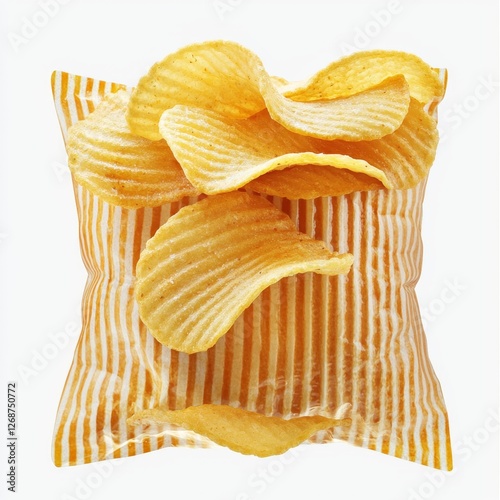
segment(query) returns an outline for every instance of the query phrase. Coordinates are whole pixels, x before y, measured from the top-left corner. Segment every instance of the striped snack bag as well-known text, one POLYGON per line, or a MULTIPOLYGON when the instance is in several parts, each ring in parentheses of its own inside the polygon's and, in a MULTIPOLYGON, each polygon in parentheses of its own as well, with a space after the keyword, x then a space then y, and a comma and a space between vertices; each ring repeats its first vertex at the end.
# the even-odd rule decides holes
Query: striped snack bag
MULTIPOLYGON (((340 440, 436 468, 451 470, 452 464, 448 419, 440 386, 430 363, 415 290, 422 264, 421 221, 426 178, 412 189, 356 192, 341 196, 293 200, 270 196, 266 198, 291 218, 299 230, 340 252, 350 252, 356 257, 348 275, 330 276, 307 273, 285 278, 265 289, 239 317, 226 335, 207 351, 188 354, 164 347, 150 334, 141 319, 134 295, 135 266, 146 243, 180 208, 195 203, 200 197, 187 197, 155 207, 129 209, 109 204, 74 181, 82 258, 89 275, 82 301, 82 329, 59 405, 53 437, 53 459, 56 466, 74 465, 135 455, 170 446, 203 447, 217 446, 207 437, 166 424, 143 427, 126 423, 134 414, 148 408, 183 409, 204 404, 227 405, 270 416, 291 417, 314 415, 351 418, 351 424, 316 433, 305 442, 325 443, 340 440)), ((65 141, 70 126, 89 115, 106 94, 116 92, 125 86, 57 71, 52 74, 52 92, 65 141)), ((438 97, 427 106, 429 113, 435 113, 438 97)))

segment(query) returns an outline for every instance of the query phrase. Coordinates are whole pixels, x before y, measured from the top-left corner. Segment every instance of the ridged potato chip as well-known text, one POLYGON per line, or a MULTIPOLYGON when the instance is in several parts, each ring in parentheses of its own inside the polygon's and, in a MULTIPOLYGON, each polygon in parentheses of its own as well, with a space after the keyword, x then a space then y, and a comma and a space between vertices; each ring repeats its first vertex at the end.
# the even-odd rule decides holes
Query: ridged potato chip
POLYGON ((378 139, 395 131, 401 124, 408 110, 410 100, 409 87, 403 75, 396 75, 385 80, 364 91, 335 99, 300 102, 284 98, 267 78, 261 88, 268 111, 272 118, 288 130, 311 137, 332 140, 337 139, 354 141, 378 139))
MULTIPOLYGON (((371 167, 384 173, 387 179, 384 183, 385 188, 402 190, 414 187, 426 177, 433 163, 439 139, 436 122, 423 108, 419 102, 412 99, 409 112, 400 128, 393 133, 379 140, 354 142, 340 141, 323 142, 321 147, 325 153, 341 155, 366 161, 371 167)), ((272 171, 257 178, 248 184, 249 188, 261 193, 293 199, 348 194, 355 191, 364 191, 382 188, 373 181, 369 183, 358 175, 344 180, 339 174, 328 166, 295 166, 289 169, 272 171), (337 191, 332 191, 330 187, 338 181, 337 191)), ((350 173, 344 170, 341 175, 345 176, 350 173)))
POLYGON ((226 405, 205 404, 198 406, 193 406, 180 410, 169 410, 158 408, 144 410, 137 413, 128 419, 129 425, 147 424, 149 422, 156 424, 168 423, 173 424, 207 437, 213 442, 237 452, 244 454, 265 457, 281 454, 305 441, 319 431, 338 426, 348 426, 351 422, 349 418, 335 419, 318 415, 312 416, 301 416, 288 419, 272 416, 266 416, 262 414, 226 405))
POLYGON ((434 159, 438 139, 436 123, 416 100, 412 100, 409 111, 400 127, 394 132, 378 140, 350 142, 344 141, 326 141, 293 133, 274 121, 265 110, 245 120, 230 119, 211 111, 185 106, 176 106, 164 112, 159 125, 160 131, 180 163, 188 179, 203 193, 214 194, 235 190, 249 183, 252 190, 294 199, 301 198, 308 199, 323 196, 335 196, 358 191, 384 188, 393 189, 404 189, 412 187, 425 177, 434 159))
POLYGON ((398 51, 373 50, 358 52, 344 57, 330 64, 305 81, 280 85, 280 90, 285 96, 298 101, 314 101, 322 99, 332 99, 346 96, 366 90, 388 78, 397 75, 403 75, 409 85, 410 95, 424 105, 444 95, 445 86, 436 69, 432 68, 416 55, 398 51))
POLYGON ((154 337, 161 343, 173 349, 189 353, 206 350, 228 331, 238 317, 265 288, 287 276, 308 272, 331 275, 348 273, 354 258, 349 254, 339 254, 328 250, 324 243, 299 232, 290 218, 268 201, 257 195, 251 195, 244 192, 232 192, 210 197, 182 209, 168 220, 147 243, 136 266, 135 296, 139 306, 140 317, 154 337))
POLYGON ((153 66, 147 74, 141 78, 131 97, 127 115, 129 126, 134 133, 152 140, 162 139, 157 125, 163 112, 178 104, 198 107, 215 111, 229 118, 246 118, 258 112, 266 107, 273 118, 287 128, 301 134, 325 139, 366 140, 379 138, 398 129, 408 109, 410 95, 406 80, 401 76, 393 76, 376 82, 362 92, 346 92, 338 98, 314 102, 298 102, 283 96, 277 88, 283 85, 267 73, 261 61, 254 53, 238 44, 226 41, 213 41, 184 47, 153 66))
MULTIPOLYGON (((365 183, 376 184, 378 188, 392 186, 383 171, 373 167, 363 160, 358 160, 342 154, 324 154, 328 143, 291 132, 270 118, 269 114, 264 110, 245 120, 231 120, 211 111, 183 106, 176 106, 163 114, 159 124, 161 133, 170 146, 189 180, 204 194, 215 194, 232 191, 241 187, 260 176, 272 170, 281 170, 293 165, 326 165, 336 172, 331 177, 326 176, 323 188, 329 194, 345 194, 339 184, 345 170, 361 175, 365 183)), ((347 193, 358 187, 367 187, 357 184, 348 184, 347 193)), ((303 184, 304 194, 308 197, 309 184, 303 184)))
POLYGON ((67 146, 68 156, 68 164, 77 182, 109 203, 131 209, 161 205, 167 202, 178 200, 185 196, 193 196, 200 194, 189 182, 165 141, 154 142, 132 134, 129 129, 125 117, 130 93, 124 89, 115 93, 107 95, 103 100, 87 118, 76 123, 69 129, 67 146))
MULTIPOLYGON (((334 156, 346 159, 347 168, 336 168, 340 165, 337 161, 335 168, 318 164, 301 165, 289 167, 285 170, 276 170, 263 175, 248 184, 248 188, 259 193, 286 198, 291 200, 304 199, 311 199, 329 196, 339 196, 352 193, 356 191, 371 191, 385 188, 390 189, 391 185, 386 176, 382 181, 373 176, 351 170, 353 162, 359 161, 344 155, 322 155, 325 157, 334 156)), ((379 172, 381 176, 386 175, 368 164, 371 171, 379 172)))

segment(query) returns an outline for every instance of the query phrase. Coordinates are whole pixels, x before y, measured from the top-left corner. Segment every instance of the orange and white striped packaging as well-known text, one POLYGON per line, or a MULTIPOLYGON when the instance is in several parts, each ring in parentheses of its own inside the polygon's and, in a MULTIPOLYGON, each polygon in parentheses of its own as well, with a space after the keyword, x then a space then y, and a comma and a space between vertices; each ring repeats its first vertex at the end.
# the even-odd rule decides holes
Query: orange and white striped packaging
MULTIPOLYGON (((287 278, 265 290, 238 319, 230 331, 208 351, 189 355, 168 349, 157 342, 141 323, 133 294, 135 265, 142 249, 161 224, 184 205, 197 201, 194 197, 154 208, 130 210, 110 205, 73 183, 78 213, 82 259, 89 273, 82 304, 82 330, 58 408, 53 439, 53 459, 56 466, 75 465, 107 459, 130 456, 170 446, 204 447, 216 446, 204 437, 166 427, 144 431, 126 424, 127 418, 141 409, 163 406, 173 410, 206 403, 224 404, 284 417, 318 414, 333 416, 347 411, 353 420, 351 427, 339 427, 315 436, 309 441, 324 443, 339 440, 448 471, 452 466, 448 419, 440 386, 430 362, 414 287, 419 278, 422 260, 421 223, 425 182, 407 191, 369 191, 333 198, 294 201, 278 198, 268 198, 294 220, 299 229, 339 252, 350 252, 356 257, 353 267, 347 276, 328 277, 310 273, 287 278)), ((54 71, 52 78, 53 94, 64 138, 70 125, 90 114, 103 96, 124 86, 54 71)))

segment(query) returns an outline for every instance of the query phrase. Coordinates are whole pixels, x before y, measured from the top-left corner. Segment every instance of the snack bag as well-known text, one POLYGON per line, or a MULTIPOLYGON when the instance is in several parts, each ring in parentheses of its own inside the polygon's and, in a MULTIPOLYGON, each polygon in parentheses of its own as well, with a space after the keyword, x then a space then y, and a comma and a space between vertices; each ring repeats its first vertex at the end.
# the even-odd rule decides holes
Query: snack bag
MULTIPOLYGON (((452 469, 448 419, 440 386, 430 363, 415 290, 422 263, 421 220, 428 166, 414 187, 398 188, 408 177, 403 168, 377 168, 376 152, 382 150, 388 159, 397 148, 389 142, 403 133, 420 98, 431 116, 444 92, 446 72, 432 69, 438 91, 419 94, 418 77, 405 68, 374 76, 376 84, 354 90, 353 104, 367 110, 366 102, 403 99, 408 80, 410 91, 403 117, 379 138, 376 126, 361 124, 355 129, 328 122, 330 114, 315 104, 320 101, 346 106, 350 96, 325 94, 325 74, 338 74, 343 81, 342 63, 336 63, 305 83, 293 84, 263 74, 252 54, 245 66, 260 87, 237 88, 242 106, 230 108, 226 102, 208 110, 182 101, 182 83, 166 96, 181 104, 152 103, 165 111, 158 119, 163 136, 153 128, 139 139, 133 107, 140 99, 141 82, 134 91, 122 85, 56 71, 52 76, 53 94, 72 169, 82 257, 89 274, 82 301, 82 330, 58 408, 53 441, 53 462, 60 467, 144 453, 169 446, 206 447, 224 445, 240 452, 265 456, 282 452, 302 442, 323 443, 339 440, 444 470, 452 469), (176 273, 187 260, 173 261, 174 253, 161 254, 179 240, 178 254, 194 259, 201 285, 190 292, 176 273), (189 324, 191 314, 203 307, 213 283, 243 291, 233 301, 225 291, 205 312, 215 316, 197 331, 203 317, 189 324), (241 154, 241 176, 217 173, 235 146, 241 154), (148 168, 128 179, 121 178, 138 150, 146 150, 148 168), (165 302, 149 284, 170 277, 177 302, 165 302), (312 122, 298 120, 291 128, 287 109, 295 107, 307 115, 305 104, 314 106, 312 122), (200 137, 219 140, 228 151, 212 160, 200 137), (266 216, 281 235, 279 248, 290 248, 290 259, 272 248, 273 232, 262 221, 266 216), (202 132, 186 144, 182 136, 195 122, 202 132), (300 150, 276 152, 275 136, 300 150), (254 252, 247 276, 238 252, 254 252), (260 129, 267 131, 258 137, 260 156, 256 161, 249 152, 260 129), (230 217, 235 220, 233 238, 225 238, 230 217), (257 207, 262 216, 258 221, 244 218, 257 207), (323 169, 326 177, 313 181, 319 172, 310 165, 323 169), (340 130, 333 139, 328 135, 335 126, 340 130), (157 165, 172 165, 167 174, 157 165), (130 115, 118 112, 123 103, 130 115), (213 282, 201 279, 213 272, 213 282), (360 129, 371 138, 359 139, 360 129), (325 196, 324 190, 341 190, 325 196), (262 271, 255 262, 266 263, 262 271), (158 278, 161 268, 169 272, 158 278)), ((220 46, 209 42, 169 56, 166 75, 174 58, 178 67, 196 53, 190 72, 195 80, 197 63, 220 46)), ((380 68, 381 51, 357 56, 373 60, 372 68, 380 68)), ((242 60, 228 57, 233 49, 230 43, 220 52, 238 68, 242 60)), ((231 73, 229 63, 219 56, 220 63, 231 73)), ((405 151, 393 163, 403 165, 405 151)), ((391 117, 401 111, 393 105, 391 117)))

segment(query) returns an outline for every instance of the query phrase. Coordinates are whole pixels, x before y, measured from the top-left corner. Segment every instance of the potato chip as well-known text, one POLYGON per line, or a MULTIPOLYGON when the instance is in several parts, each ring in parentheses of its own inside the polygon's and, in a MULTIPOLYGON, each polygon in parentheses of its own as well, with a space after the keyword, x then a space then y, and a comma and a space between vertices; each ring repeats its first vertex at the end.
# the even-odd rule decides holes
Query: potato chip
POLYGON ((298 101, 314 101, 322 99, 333 99, 350 95, 366 90, 381 82, 389 77, 402 74, 408 82, 411 96, 423 104, 430 102, 444 95, 445 84, 436 69, 432 68, 416 55, 397 51, 374 50, 358 52, 335 61, 304 82, 297 82, 286 85, 281 84, 280 90, 285 96, 298 101))
POLYGON ((366 140, 379 138, 394 131, 401 123, 409 106, 409 89, 403 76, 395 76, 375 83, 360 93, 346 89, 344 95, 338 98, 311 103, 299 103, 285 97, 279 92, 277 86, 282 87, 280 80, 269 76, 259 58, 249 50, 233 42, 215 41, 187 46, 152 67, 148 73, 140 80, 131 97, 127 117, 131 130, 135 133, 152 140, 161 140, 158 123, 163 112, 178 104, 212 110, 230 118, 246 118, 267 107, 271 116, 285 127, 298 133, 326 139, 366 140))
POLYGON ((378 139, 395 131, 401 124, 408 110, 410 99, 408 84, 402 74, 387 79, 370 88, 358 93, 333 99, 310 102, 297 102, 282 96, 269 80, 263 80, 261 88, 269 113, 273 119, 291 131, 311 137, 331 140, 338 139, 353 141, 378 139))
POLYGON ((216 41, 189 45, 169 55, 160 62, 153 65, 147 74, 140 79, 131 97, 127 117, 131 129, 134 133, 153 140, 161 139, 158 129, 158 122, 162 113, 177 104, 190 105, 214 110, 227 116, 235 118, 247 117, 264 108, 265 104, 255 80, 254 69, 261 66, 260 59, 251 52, 232 42, 216 41))
POLYGON ((207 437, 212 441, 239 453, 264 457, 281 454, 305 441, 319 431, 330 429, 337 426, 348 426, 351 422, 349 418, 335 419, 318 415, 312 416, 301 416, 288 419, 272 416, 266 416, 262 414, 226 405, 205 404, 198 406, 193 406, 180 410, 169 410, 158 408, 143 410, 130 417, 127 422, 133 425, 141 424, 145 425, 149 422, 156 424, 168 423, 173 424, 207 437))
POLYGON ((357 143, 342 141, 334 141, 330 143, 332 149, 327 151, 363 159, 375 167, 383 171, 394 189, 406 189, 414 187, 426 177, 433 163, 435 156, 439 139, 436 120, 424 111, 424 106, 416 100, 412 99, 409 111, 401 127, 395 132, 379 140, 369 141, 361 141, 357 143))
MULTIPOLYGON (((271 119, 266 109, 245 120, 231 120, 211 111, 183 106, 176 106, 163 114, 159 124, 161 133, 169 144, 190 182, 202 192, 208 194, 217 194, 238 189, 254 179, 272 170, 281 170, 294 165, 328 165, 323 171, 331 171, 331 175, 326 175, 321 185, 324 192, 333 195, 365 189, 373 183, 378 188, 392 186, 383 171, 373 167, 363 160, 358 160, 342 154, 323 154, 325 147, 329 147, 329 143, 290 132, 271 119), (356 174, 361 174, 357 183, 356 174)), ((309 182, 302 185, 302 196, 308 198, 312 187, 309 182)), ((288 168, 283 174, 288 176, 288 168)))
POLYGON ((354 192, 384 188, 397 189, 408 189, 414 187, 426 177, 433 163, 438 143, 438 134, 435 120, 426 113, 419 102, 412 99, 409 112, 400 128, 395 132, 379 140, 354 142, 338 141, 324 142, 321 147, 327 153, 365 160, 371 168, 384 173, 387 180, 383 182, 384 186, 378 185, 376 179, 366 176, 362 177, 347 170, 338 171, 329 167, 313 165, 297 166, 284 170, 276 170, 263 175, 248 184, 249 188, 261 193, 293 199, 308 199, 324 196, 335 196, 354 192), (337 185, 337 189, 331 189, 337 185))
POLYGON ((229 119, 211 111, 177 105, 163 114, 160 123, 160 130, 172 149, 188 178, 202 193, 213 194, 234 190, 251 182, 249 187, 256 191, 294 199, 341 195, 357 191, 385 188, 392 189, 404 189, 412 187, 425 177, 433 161, 437 145, 437 135, 436 122, 427 114, 417 100, 412 100, 409 111, 402 125, 393 133, 379 140, 353 142, 320 140, 293 133, 274 121, 265 110, 245 120, 229 119))
POLYGON ((69 130, 68 143, 68 164, 77 182, 109 203, 132 209, 149 206, 156 206, 188 196, 198 195, 198 191, 190 184, 165 141, 154 142, 131 134, 128 128, 125 117, 129 96, 127 91, 121 90, 116 93, 108 95, 87 118, 74 124, 69 130))
MULTIPOLYGON (((343 155, 323 155, 323 157, 334 156, 347 159, 347 168, 338 168, 339 162, 334 167, 317 164, 302 165, 290 167, 285 170, 276 170, 263 175, 248 184, 248 188, 259 193, 278 196, 292 200, 303 199, 311 199, 328 196, 339 196, 352 193, 356 191, 369 191, 392 187, 387 177, 382 181, 373 176, 357 172, 350 169, 353 163, 359 161, 343 155)), ((371 171, 380 172, 380 176, 385 174, 368 164, 371 171)))
POLYGON ((264 289, 284 277, 307 272, 331 275, 348 273, 354 258, 349 254, 339 254, 328 250, 324 243, 299 232, 289 217, 262 197, 241 192, 233 192, 210 197, 182 209, 168 220, 148 242, 140 257, 136 269, 135 295, 139 306, 140 317, 157 340, 170 348, 189 353, 206 350, 228 331, 238 317, 264 289))

